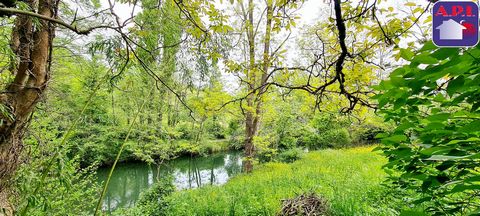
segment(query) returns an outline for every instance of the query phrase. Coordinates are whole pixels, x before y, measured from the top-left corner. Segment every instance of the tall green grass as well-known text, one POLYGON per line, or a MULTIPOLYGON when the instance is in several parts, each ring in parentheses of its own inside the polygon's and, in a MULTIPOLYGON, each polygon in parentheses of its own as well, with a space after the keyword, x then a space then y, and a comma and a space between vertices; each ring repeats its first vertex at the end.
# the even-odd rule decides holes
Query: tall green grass
POLYGON ((171 204, 168 210, 168 215, 275 215, 281 209, 281 199, 291 198, 301 193, 313 191, 329 200, 334 215, 391 215, 398 214, 391 207, 381 183, 386 176, 380 167, 387 161, 377 153, 372 152, 373 147, 361 147, 347 150, 326 150, 307 153, 304 158, 291 164, 277 163, 270 163, 260 166, 249 175, 243 174, 232 179, 226 184, 222 186, 210 186, 194 190, 178 191, 171 196, 171 204))

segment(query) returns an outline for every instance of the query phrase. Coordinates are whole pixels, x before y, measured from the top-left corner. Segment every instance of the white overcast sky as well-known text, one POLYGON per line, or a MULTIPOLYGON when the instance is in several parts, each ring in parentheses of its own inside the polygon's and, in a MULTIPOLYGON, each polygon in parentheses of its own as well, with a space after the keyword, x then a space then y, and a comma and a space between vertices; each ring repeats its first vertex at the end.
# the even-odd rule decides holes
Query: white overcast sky
MULTIPOLYGON (((299 12, 301 15, 301 22, 305 24, 312 24, 316 21, 328 14, 321 12, 332 5, 324 2, 330 2, 330 0, 306 0, 303 6, 299 12)), ((426 6, 429 2, 426 0, 384 0, 380 5, 384 7, 388 7, 401 8, 405 3, 409 2, 413 2, 417 4, 426 6)), ((121 17, 125 19, 129 17, 132 9, 131 5, 115 2, 115 10, 121 17)), ((104 8, 108 7, 108 0, 99 0, 104 8)), ((351 0, 352 3, 355 4, 362 0, 351 0)), ((219 1, 220 0, 216 0, 218 6, 221 7, 219 1)), ((223 1, 223 4, 229 4, 228 1, 223 1)), ((136 7, 137 13, 139 8, 136 7)))
MULTIPOLYGON (((329 17, 331 14, 331 6, 332 8, 331 0, 306 0, 302 7, 298 12, 301 18, 297 25, 298 30, 293 30, 294 34, 292 36, 296 35, 307 26, 310 26, 329 17)), ((413 2, 426 7, 429 1, 426 0, 384 0, 379 6, 385 8, 392 7, 396 9, 402 10, 406 9, 405 3, 409 2, 413 2)), ((115 2, 114 10, 122 19, 126 19, 130 17, 132 9, 131 5, 115 2)), ((222 73, 223 75, 224 82, 226 82, 226 86, 231 86, 228 90, 230 92, 236 91, 234 90, 238 88, 238 82, 236 81, 234 76, 230 74, 222 73)), ((290 43, 291 44, 287 44, 290 53, 291 48, 295 49, 295 41, 294 37, 290 43)), ((103 8, 108 8, 108 0, 100 0, 103 8)), ((225 8, 225 5, 220 5, 219 0, 215 0, 218 8, 225 8)), ((351 0, 352 4, 358 4, 361 0, 351 0)), ((230 4, 229 1, 223 0, 223 4, 230 4)), ((139 12, 140 8, 136 7, 135 9, 137 14, 139 12)), ((406 44, 406 40, 401 43, 406 44)), ((220 64, 220 70, 222 70, 222 66, 220 64)), ((264 3, 264 0, 260 1, 264 3)), ((295 55, 297 54, 289 54, 291 55, 295 55)), ((295 51, 291 52, 295 53, 295 51)))

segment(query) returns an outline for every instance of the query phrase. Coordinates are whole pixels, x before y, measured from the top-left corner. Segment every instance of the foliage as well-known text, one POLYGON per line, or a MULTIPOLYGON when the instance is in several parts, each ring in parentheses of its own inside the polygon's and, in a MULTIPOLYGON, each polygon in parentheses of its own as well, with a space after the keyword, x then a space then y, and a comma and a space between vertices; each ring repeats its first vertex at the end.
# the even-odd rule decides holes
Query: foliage
POLYGON ((323 115, 318 115, 313 118, 310 123, 310 127, 304 133, 304 138, 302 141, 305 145, 311 149, 332 148, 340 148, 349 146, 352 142, 349 131, 347 129, 350 123, 346 118, 342 116, 325 114, 323 115))
POLYGON ((209 134, 213 135, 213 139, 225 139, 226 137, 226 130, 224 126, 220 123, 219 118, 218 116, 213 116, 210 120, 206 122, 205 129, 205 130, 209 132, 209 134))
MULTIPOLYGON (((15 180, 18 195, 12 202, 29 215, 56 214, 60 215, 87 214, 96 196, 97 187, 92 176, 94 167, 111 164, 127 134, 130 125, 134 127, 119 161, 140 160, 155 164, 184 155, 204 155, 248 146, 246 153, 254 152, 258 161, 264 164, 252 174, 236 178, 225 186, 175 192, 171 198, 166 198, 174 189, 170 182, 161 182, 145 193, 136 207, 117 213, 131 215, 162 215, 167 208, 172 215, 184 214, 217 215, 233 214, 268 215, 278 213, 281 200, 312 190, 332 201, 332 207, 335 215, 388 215, 400 213, 401 200, 386 198, 379 184, 385 175, 378 168, 386 161, 366 148, 330 150, 305 154, 303 149, 337 149, 378 142, 377 134, 390 131, 389 124, 380 124, 376 116, 364 108, 352 107, 351 116, 339 114, 348 105, 370 102, 371 85, 381 79, 392 66, 392 48, 412 32, 412 26, 420 28, 429 21, 416 18, 427 11, 419 4, 408 2, 409 14, 399 18, 396 10, 379 5, 381 1, 340 2, 347 32, 342 45, 339 40, 340 30, 333 17, 320 18, 312 25, 296 29, 301 7, 307 1, 231 1, 227 3, 203 0, 178 1, 174 0, 120 0, 133 10, 129 20, 108 10, 99 11, 102 5, 98 0, 80 2, 78 14, 93 13, 90 17, 76 19, 78 12, 61 3, 58 16, 76 26, 97 24, 94 20, 113 28, 95 30, 92 37, 79 40, 60 29, 53 46, 52 80, 37 113, 33 116, 26 144, 25 164, 20 168, 15 180), (76 119, 80 119, 64 146, 58 146, 59 140, 76 119), (111 26, 114 20, 124 20, 123 26, 111 26), (139 112, 138 121, 134 122, 132 115, 139 112), (86 101, 90 101, 84 112, 80 113, 86 101)), ((398 126, 384 141, 386 153, 391 161, 387 167, 397 194, 417 199, 433 212, 439 214, 471 211, 478 208, 479 174, 478 147, 479 103, 478 48, 465 50, 435 49, 430 43, 416 54, 411 50, 415 43, 410 42, 395 55, 412 64, 396 70, 389 81, 382 82, 378 89, 384 92, 378 99, 386 118, 398 126)), ((19 60, 10 47, 12 21, 7 19, 0 22, 0 83, 4 96, 12 93, 7 87, 15 75, 11 65, 19 60)), ((12 107, 0 104, 0 114, 8 120, 14 120, 12 107)), ((421 31, 420 42, 427 36, 421 31)), ((253 153, 245 157, 249 163, 253 153)))
POLYGON ((436 215, 463 214, 476 214, 480 208, 480 200, 478 195, 480 191, 480 145, 480 134, 478 129, 480 125, 480 83, 479 68, 480 48, 456 49, 438 48, 428 41, 422 48, 414 52, 406 49, 400 51, 402 57, 411 63, 393 71, 388 80, 382 81, 377 88, 383 92, 377 99, 387 120, 396 123, 396 128, 391 134, 383 135, 382 143, 386 144, 383 150, 390 160, 385 169, 391 174, 389 178, 394 187, 420 192, 421 196, 414 197, 413 204, 423 204, 427 206, 429 211, 436 215))
POLYGON ((61 142, 52 131, 50 131, 49 125, 42 124, 40 125, 35 125, 30 129, 35 131, 30 134, 25 141, 29 160, 21 166, 14 180, 18 195, 13 200, 17 207, 17 211, 16 215, 45 215, 45 212, 49 212, 49 215, 88 215, 94 207, 98 193, 98 187, 94 178, 94 167, 89 167, 80 171, 79 157, 69 159, 66 155, 66 151, 57 144, 61 142))
POLYGON ((285 162, 290 163, 302 158, 304 152, 302 149, 298 148, 294 148, 282 152, 278 154, 278 160, 281 162, 285 162))
POLYGON ((357 125, 357 126, 353 128, 352 135, 352 140, 358 144, 366 144, 379 143, 381 139, 377 138, 377 135, 391 131, 390 130, 390 128, 384 124, 378 123, 380 124, 370 124, 366 123, 366 124, 357 125))
POLYGON ((172 201, 168 210, 168 215, 275 215, 281 208, 281 200, 295 197, 300 194, 312 191, 329 200, 331 204, 331 210, 334 215, 397 215, 403 206, 401 202, 395 207, 381 185, 385 175, 380 167, 387 161, 378 154, 371 152, 372 148, 361 147, 347 150, 325 150, 309 153, 303 158, 291 164, 279 163, 269 163, 259 166, 249 175, 243 174, 233 178, 223 186, 208 186, 194 190, 177 191, 171 197, 172 201))
POLYGON ((153 184, 152 187, 142 193, 135 207, 127 209, 122 209, 115 211, 113 215, 138 216, 146 215, 153 216, 160 216, 167 215, 165 211, 169 208, 170 201, 167 197, 172 194, 175 190, 175 186, 172 184, 173 180, 172 176, 165 176, 160 179, 153 184))

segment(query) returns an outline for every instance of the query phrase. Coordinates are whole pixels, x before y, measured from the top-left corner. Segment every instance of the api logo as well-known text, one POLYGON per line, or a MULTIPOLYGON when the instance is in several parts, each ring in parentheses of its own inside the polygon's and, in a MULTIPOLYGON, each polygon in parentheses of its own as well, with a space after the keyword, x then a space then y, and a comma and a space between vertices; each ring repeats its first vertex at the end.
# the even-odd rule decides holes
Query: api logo
POLYGON ((440 47, 471 47, 476 45, 479 40, 479 7, 475 2, 469 1, 438 1, 433 8, 433 40, 434 44, 440 47))

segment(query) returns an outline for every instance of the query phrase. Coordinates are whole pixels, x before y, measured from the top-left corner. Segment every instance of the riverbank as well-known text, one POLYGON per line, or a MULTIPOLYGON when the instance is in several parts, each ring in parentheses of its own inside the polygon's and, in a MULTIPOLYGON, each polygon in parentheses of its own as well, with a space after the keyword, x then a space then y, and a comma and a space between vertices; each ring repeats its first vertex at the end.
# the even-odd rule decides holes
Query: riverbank
MULTIPOLYGON (((145 162, 137 162, 119 163, 116 168, 110 180, 109 186, 103 203, 103 211, 108 214, 120 208, 129 208, 134 206, 138 201, 141 194, 147 191, 157 182, 161 179, 167 176, 171 176, 173 186, 178 190, 189 189, 211 185, 220 185, 225 183, 232 177, 240 173, 242 168, 242 151, 221 151, 223 152, 209 154, 208 157, 191 156, 180 157, 166 162, 160 165, 149 164, 145 162)), ((100 185, 103 185, 110 171, 110 167, 105 167, 97 170, 97 180, 100 185)))
POLYGON ((380 167, 387 162, 385 158, 378 153, 372 151, 373 147, 360 147, 346 150, 325 150, 311 152, 305 155, 302 159, 290 164, 280 163, 269 163, 261 165, 248 175, 241 174, 233 178, 223 186, 209 186, 192 190, 177 191, 170 196, 171 203, 169 204, 168 215, 274 215, 281 209, 281 200, 294 197, 302 193, 313 191, 328 200, 334 215, 393 215, 397 213, 381 185, 386 175, 380 167))
MULTIPOLYGON (((231 140, 227 139, 207 139, 196 142, 192 140, 184 140, 179 140, 164 141, 161 145, 157 143, 151 144, 145 144, 140 148, 135 143, 129 142, 126 144, 123 152, 119 159, 119 163, 140 163, 145 162, 155 164, 175 159, 180 157, 201 156, 206 156, 217 153, 230 151, 231 150, 237 150, 234 145, 231 144, 231 140)), ((87 167, 92 164, 96 163, 101 168, 109 168, 113 163, 120 147, 119 145, 118 145, 109 149, 104 149, 93 151, 95 153, 83 153, 87 156, 81 162, 81 167, 87 167)))

